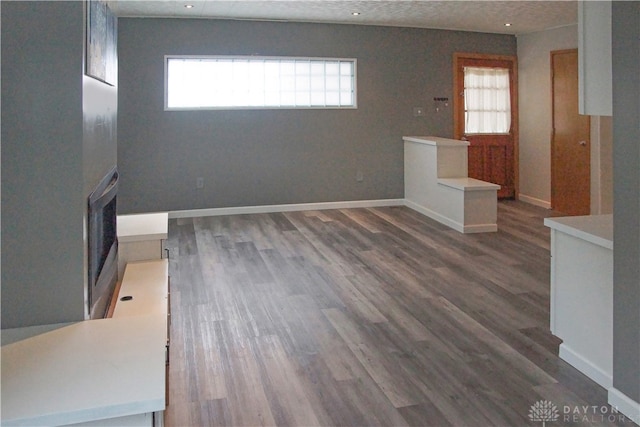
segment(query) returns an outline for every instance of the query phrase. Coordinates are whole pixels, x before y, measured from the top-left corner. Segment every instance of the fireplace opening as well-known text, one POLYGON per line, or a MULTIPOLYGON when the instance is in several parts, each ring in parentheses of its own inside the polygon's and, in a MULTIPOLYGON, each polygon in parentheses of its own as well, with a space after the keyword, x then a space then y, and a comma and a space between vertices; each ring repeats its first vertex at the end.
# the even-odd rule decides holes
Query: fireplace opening
POLYGON ((118 245, 116 223, 116 198, 118 186, 118 173, 115 166, 100 182, 89 196, 88 203, 88 299, 89 318, 93 319, 105 317, 117 282, 117 259, 118 245))

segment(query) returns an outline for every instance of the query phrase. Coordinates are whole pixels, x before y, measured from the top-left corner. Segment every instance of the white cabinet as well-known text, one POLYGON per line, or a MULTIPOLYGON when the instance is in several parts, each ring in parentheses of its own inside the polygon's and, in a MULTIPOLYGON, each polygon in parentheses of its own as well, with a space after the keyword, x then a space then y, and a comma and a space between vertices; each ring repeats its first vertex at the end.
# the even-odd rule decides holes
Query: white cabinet
POLYGON ((545 218, 545 225, 551 228, 551 267, 550 328, 552 333, 563 340, 559 353, 560 357, 605 388, 612 387, 613 356, 613 215, 598 215, 554 218, 545 218))
POLYGON ((611 1, 578 1, 578 41, 579 63, 579 114, 599 116, 612 116, 612 84, 611 1))

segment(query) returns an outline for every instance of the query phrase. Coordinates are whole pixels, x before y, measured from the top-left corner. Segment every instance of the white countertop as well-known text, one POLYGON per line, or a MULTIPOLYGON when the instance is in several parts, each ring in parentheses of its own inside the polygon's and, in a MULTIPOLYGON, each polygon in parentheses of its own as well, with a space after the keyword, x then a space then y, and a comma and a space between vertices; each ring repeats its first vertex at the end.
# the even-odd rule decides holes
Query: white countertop
POLYGON ((123 243, 137 241, 167 239, 168 233, 168 213, 152 213, 125 215, 117 215, 117 230, 118 240, 123 243))
MULTIPOLYGON (((167 332, 166 293, 162 299, 156 289, 152 298, 160 304, 137 304, 146 299, 142 292, 129 289, 134 295, 134 300, 122 304, 119 316, 107 319, 100 319, 42 328, 20 328, 37 334, 20 340, 20 331, 6 331, 15 341, 1 347, 1 425, 6 426, 28 426, 69 424, 165 410, 165 380, 167 332), (137 312, 132 311, 134 304, 140 308, 137 312)), ((161 278, 167 284, 167 259, 143 263, 135 263, 128 278, 132 285, 144 288, 146 283, 161 278), (153 268, 153 273, 145 274, 153 262, 162 264, 161 268, 153 268)))
POLYGON ((613 248, 613 215, 590 215, 588 216, 575 216, 546 218, 543 223, 550 228, 612 250, 613 248))
POLYGON ((432 136, 404 136, 403 140, 408 142, 412 142, 436 146, 467 146, 471 144, 467 141, 458 140, 445 138, 432 136))

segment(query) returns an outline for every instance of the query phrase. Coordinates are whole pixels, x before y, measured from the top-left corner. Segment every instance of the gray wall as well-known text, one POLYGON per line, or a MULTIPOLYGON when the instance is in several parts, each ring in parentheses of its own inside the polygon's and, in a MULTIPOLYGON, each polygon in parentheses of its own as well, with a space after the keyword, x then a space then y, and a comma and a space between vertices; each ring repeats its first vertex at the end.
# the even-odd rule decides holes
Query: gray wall
POLYGON ((613 150, 614 172, 614 364, 614 387, 640 404, 640 197, 640 13, 640 2, 612 2, 613 84, 613 150))
POLYGON ((433 97, 452 97, 452 54, 457 51, 516 55, 516 39, 510 36, 430 30, 364 26, 180 19, 119 19, 119 72, 120 76, 118 158, 121 175, 120 213, 275 204, 397 198, 403 198, 403 135, 422 134, 452 136, 452 109, 435 113, 433 97), (165 54, 220 54, 335 57, 352 57, 358 60, 358 110, 264 110, 163 112, 164 58, 165 54), (413 117, 413 106, 427 107, 427 117, 413 117), (196 190, 196 177, 204 177, 204 189, 196 190), (363 182, 356 181, 357 170, 362 171, 363 182))
POLYGON ((7 328, 83 320, 86 312, 86 201, 90 190, 116 161, 116 147, 117 89, 83 76, 85 8, 82 2, 46 2, 2 2, 1 20, 2 84, 2 328, 7 328))

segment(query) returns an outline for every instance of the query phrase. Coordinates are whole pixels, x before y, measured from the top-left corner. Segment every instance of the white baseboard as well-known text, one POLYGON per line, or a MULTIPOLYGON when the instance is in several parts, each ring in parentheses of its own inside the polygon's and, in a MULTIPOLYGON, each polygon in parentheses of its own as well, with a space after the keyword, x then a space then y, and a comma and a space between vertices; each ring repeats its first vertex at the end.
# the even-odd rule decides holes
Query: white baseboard
POLYGON ((640 403, 633 400, 615 388, 613 387, 608 389, 608 403, 614 408, 640 426, 640 403))
POLYGON ((172 211, 169 212, 169 218, 174 218, 197 217, 245 214, 268 213, 315 210, 359 208, 395 206, 404 206, 404 199, 380 199, 378 200, 366 200, 348 201, 328 202, 274 205, 252 206, 200 209, 172 211))
POLYGON ((465 225, 463 228, 463 233, 468 234, 476 233, 497 232, 498 228, 497 224, 475 224, 473 225, 465 225))
POLYGON ((464 233, 464 228, 463 224, 454 221, 449 218, 442 215, 412 201, 404 199, 404 205, 426 216, 451 228, 461 233, 464 233))
POLYGON ((474 233, 495 232, 498 230, 497 224, 476 224, 464 225, 423 206, 411 201, 404 199, 404 205, 426 216, 451 228, 461 233, 468 234, 474 233))
POLYGON ((518 200, 537 206, 542 207, 547 209, 551 209, 551 203, 547 201, 536 198, 522 194, 518 194, 518 200))
POLYGON ((185 218, 211 216, 267 213, 335 209, 361 208, 395 206, 406 206, 443 224, 448 226, 461 233, 470 233, 493 232, 497 231, 497 224, 482 224, 464 225, 454 221, 422 206, 416 204, 405 199, 380 199, 378 200, 368 200, 290 204, 236 207, 214 208, 172 211, 168 212, 168 217, 172 219, 177 218, 185 218))
POLYGON ((559 350, 559 357, 576 368, 594 381, 606 389, 612 388, 613 383, 612 374, 608 373, 600 367, 597 366, 569 347, 565 343, 561 343, 559 350))

